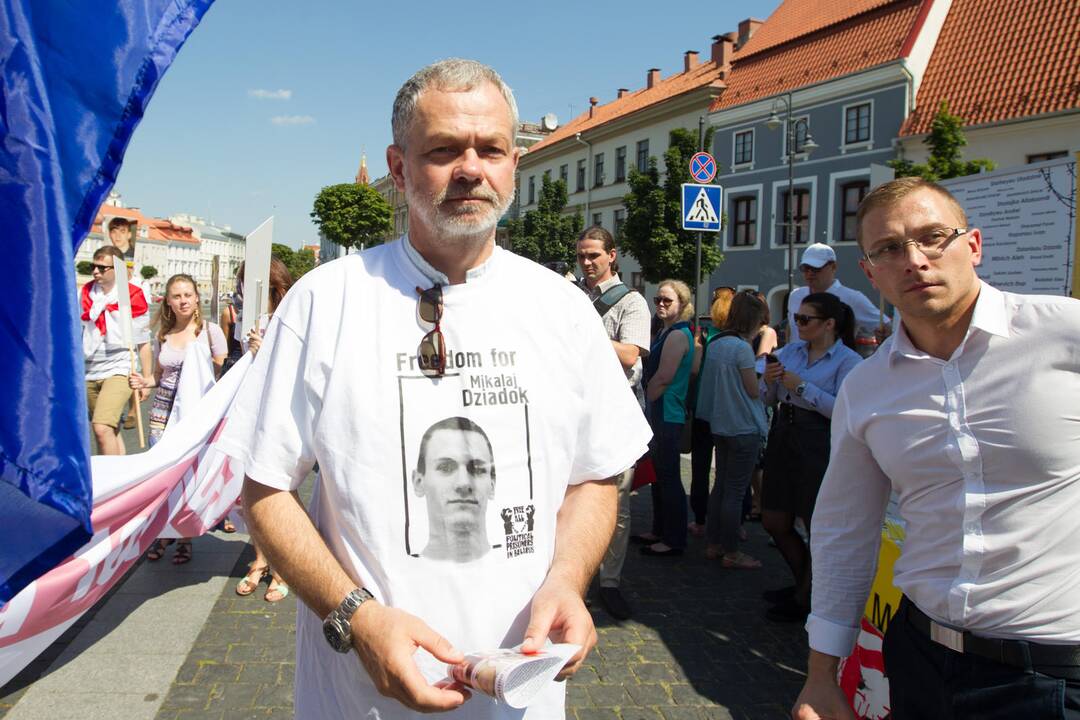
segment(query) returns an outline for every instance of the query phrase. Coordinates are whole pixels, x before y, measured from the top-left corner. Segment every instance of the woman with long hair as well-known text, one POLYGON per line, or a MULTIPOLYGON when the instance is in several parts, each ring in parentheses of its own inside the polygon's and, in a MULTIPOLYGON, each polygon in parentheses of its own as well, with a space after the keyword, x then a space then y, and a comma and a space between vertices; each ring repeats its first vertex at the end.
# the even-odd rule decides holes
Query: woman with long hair
POLYGON ((640 548, 643 554, 657 556, 677 556, 683 553, 687 540, 687 502, 680 471, 680 439, 687 416, 686 402, 694 356, 695 343, 689 321, 694 311, 689 287, 683 282, 669 279, 661 282, 654 300, 663 329, 652 345, 644 374, 649 419, 654 433, 650 450, 657 477, 653 490, 653 532, 651 536, 638 536, 639 541, 649 543, 640 548))
POLYGON ((744 291, 735 296, 722 332, 710 343, 701 371, 697 409, 697 417, 709 423, 715 448, 716 478, 709 500, 706 530, 707 542, 706 557, 722 560, 723 567, 749 569, 762 567, 760 562, 739 550, 743 501, 767 429, 764 408, 759 399, 759 384, 751 341, 759 331, 767 308, 751 291, 744 291))
POLYGON ((762 500, 762 520, 792 572, 795 582, 793 586, 766 592, 764 597, 775 604, 767 613, 770 619, 781 621, 804 621, 809 611, 811 576, 810 548, 794 527, 798 517, 809 531, 816 498, 829 460, 830 444, 830 422, 836 396, 845 377, 862 359, 855 349, 853 310, 833 295, 826 293, 813 293, 805 298, 794 317, 800 341, 788 343, 776 353, 775 361, 767 361, 763 379, 767 403, 777 403, 767 445, 762 500))
MULTIPOLYGON (((259 317, 245 339, 249 350, 254 357, 259 351, 269 320, 294 281, 285 264, 276 258, 272 258, 270 268, 267 312, 259 317)), ((257 543, 252 538, 251 543, 255 553, 255 557, 248 567, 248 573, 240 580, 235 589, 236 594, 242 596, 251 595, 257 589, 263 578, 269 575, 271 579, 263 598, 268 602, 278 602, 289 596, 290 588, 271 567, 265 555, 257 543)), ((237 290, 242 289, 244 280, 244 265, 241 264, 237 272, 237 290)), ((240 327, 243 309, 243 297, 241 292, 240 311, 234 321, 236 328, 240 327)), ((254 312, 254 302, 249 308, 254 312)))
MULTIPOLYGON (((696 416, 692 422, 691 437, 691 480, 690 503, 693 520, 689 525, 689 532, 696 537, 704 537, 709 498, 709 476, 712 464, 712 434, 707 420, 696 416)), ((725 325, 735 292, 734 288, 723 286, 714 289, 710 311, 711 326, 707 329, 703 327, 699 337, 701 357, 704 358, 710 343, 719 335, 725 325)))
MULTIPOLYGON (((149 414, 149 442, 152 447, 162 437, 173 409, 177 387, 189 345, 194 342, 201 342, 207 345, 216 373, 220 368, 227 352, 225 337, 217 325, 205 322, 200 310, 201 299, 196 281, 188 274, 178 274, 170 277, 165 286, 165 295, 154 320, 157 329, 154 341, 154 368, 151 377, 135 373, 129 376, 129 384, 133 389, 156 388, 149 414)), ((173 564, 189 563, 192 554, 190 538, 183 538, 176 542, 173 564)), ((148 560, 157 561, 164 555, 165 547, 173 541, 156 540, 147 553, 148 560)))
MULTIPOLYGON (((760 331, 756 334, 751 343, 755 356, 759 361, 775 351, 779 345, 779 340, 777 332, 771 325, 771 315, 765 295, 759 291, 753 291, 754 296, 761 302, 764 308, 764 314, 760 331)), ((761 495, 763 472, 763 457, 759 457, 753 472, 750 485, 743 505, 745 517, 753 521, 761 521, 761 495)))

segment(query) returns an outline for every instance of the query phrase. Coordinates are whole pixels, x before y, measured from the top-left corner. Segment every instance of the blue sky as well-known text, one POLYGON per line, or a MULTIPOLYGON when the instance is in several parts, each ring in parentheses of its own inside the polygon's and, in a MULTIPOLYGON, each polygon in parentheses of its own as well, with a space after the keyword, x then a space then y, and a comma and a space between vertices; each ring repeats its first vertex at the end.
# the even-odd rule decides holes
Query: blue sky
POLYGON ((313 198, 322 186, 353 180, 364 148, 372 179, 386 173, 385 148, 390 142, 390 108, 399 85, 421 66, 451 55, 476 59, 494 66, 515 91, 522 119, 535 122, 551 111, 563 122, 585 109, 591 94, 610 102, 618 87, 641 88, 649 67, 660 67, 665 77, 682 69, 682 52, 695 49, 707 56, 712 35, 736 30, 740 19, 768 17, 780 1, 692 3, 671 6, 650 2, 469 3, 462 5, 428 1, 362 3, 354 1, 217 0, 162 81, 132 141, 116 186, 127 204, 157 217, 183 212, 197 214, 246 234, 272 213, 275 217, 275 240, 294 247, 317 242, 317 230, 308 218, 313 198))

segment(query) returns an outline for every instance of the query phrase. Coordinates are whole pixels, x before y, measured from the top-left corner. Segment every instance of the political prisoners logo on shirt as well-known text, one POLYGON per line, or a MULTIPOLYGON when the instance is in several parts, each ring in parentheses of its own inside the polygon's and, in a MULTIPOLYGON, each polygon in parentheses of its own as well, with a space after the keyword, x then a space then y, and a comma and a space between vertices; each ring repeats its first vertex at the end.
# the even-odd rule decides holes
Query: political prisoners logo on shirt
POLYGON ((492 349, 479 352, 448 352, 445 376, 436 379, 423 375, 422 358, 410 353, 397 353, 395 359, 400 397, 405 550, 408 555, 438 561, 469 563, 505 546, 507 559, 533 552, 534 503, 527 388, 522 386, 516 371, 516 351, 492 349))
POLYGON ((516 506, 503 508, 501 515, 506 540, 505 545, 507 558, 510 558, 534 552, 533 534, 535 509, 533 504, 522 506, 516 506))

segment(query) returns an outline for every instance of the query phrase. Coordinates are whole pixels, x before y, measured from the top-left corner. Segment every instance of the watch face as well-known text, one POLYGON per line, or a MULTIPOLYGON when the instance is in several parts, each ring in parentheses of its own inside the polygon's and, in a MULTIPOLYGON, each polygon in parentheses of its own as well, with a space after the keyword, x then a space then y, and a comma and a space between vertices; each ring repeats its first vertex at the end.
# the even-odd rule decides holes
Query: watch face
POLYGON ((351 649, 351 645, 350 638, 344 633, 339 625, 332 619, 327 619, 323 624, 323 630, 325 638, 334 650, 340 653, 348 653, 351 649))

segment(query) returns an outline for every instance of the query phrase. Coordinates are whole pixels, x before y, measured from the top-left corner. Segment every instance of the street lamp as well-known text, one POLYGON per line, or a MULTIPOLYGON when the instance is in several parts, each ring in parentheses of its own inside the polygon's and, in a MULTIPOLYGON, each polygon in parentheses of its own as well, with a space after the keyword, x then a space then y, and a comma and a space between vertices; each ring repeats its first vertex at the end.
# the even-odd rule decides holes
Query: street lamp
POLYGON ((785 225, 786 230, 788 265, 788 297, 789 301, 794 285, 794 233, 793 206, 794 202, 793 189, 793 174, 795 158, 799 151, 807 155, 819 147, 810 134, 808 123, 805 119, 793 120, 792 96, 789 92, 774 101, 770 115, 765 124, 771 130, 775 130, 783 123, 777 112, 777 103, 782 103, 786 116, 786 141, 785 145, 788 168, 787 216, 785 225), (805 139, 800 149, 795 146, 800 123, 805 129, 805 139))

